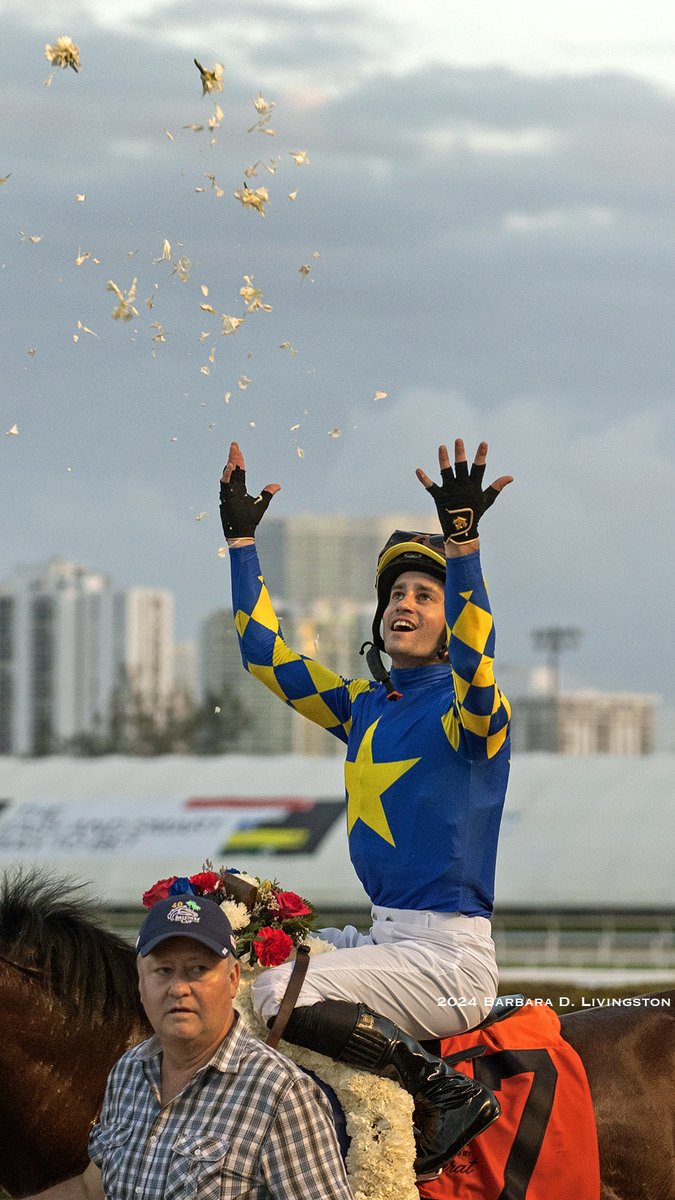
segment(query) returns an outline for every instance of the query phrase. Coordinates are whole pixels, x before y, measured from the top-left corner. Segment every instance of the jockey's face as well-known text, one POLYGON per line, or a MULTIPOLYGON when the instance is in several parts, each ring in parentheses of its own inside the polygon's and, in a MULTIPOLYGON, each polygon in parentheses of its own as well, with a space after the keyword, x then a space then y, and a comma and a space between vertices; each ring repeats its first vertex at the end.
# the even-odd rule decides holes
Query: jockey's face
POLYGON ((389 602, 382 617, 383 639, 386 653, 390 655, 394 668, 415 667, 439 662, 444 655, 439 655, 439 649, 445 646, 445 633, 444 590, 441 582, 424 572, 408 571, 398 576, 392 587, 389 602))
POLYGON ((240 974, 239 962, 231 955, 223 958, 194 939, 177 936, 162 942, 146 956, 137 958, 140 996, 150 1023, 164 1045, 184 1054, 210 1056, 231 1027, 234 1017, 232 1002, 237 990, 240 974))

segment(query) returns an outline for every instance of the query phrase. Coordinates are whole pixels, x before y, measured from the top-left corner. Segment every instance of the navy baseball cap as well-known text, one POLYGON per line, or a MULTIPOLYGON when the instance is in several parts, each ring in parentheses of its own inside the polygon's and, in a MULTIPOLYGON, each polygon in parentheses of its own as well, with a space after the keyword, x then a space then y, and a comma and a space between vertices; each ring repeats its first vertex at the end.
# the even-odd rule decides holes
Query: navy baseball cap
POLYGON ((144 957, 153 950, 163 941, 175 937, 186 937, 200 942, 222 957, 236 953, 236 944, 230 923, 218 903, 208 898, 188 893, 168 897, 154 905, 141 926, 136 943, 137 954, 144 957))

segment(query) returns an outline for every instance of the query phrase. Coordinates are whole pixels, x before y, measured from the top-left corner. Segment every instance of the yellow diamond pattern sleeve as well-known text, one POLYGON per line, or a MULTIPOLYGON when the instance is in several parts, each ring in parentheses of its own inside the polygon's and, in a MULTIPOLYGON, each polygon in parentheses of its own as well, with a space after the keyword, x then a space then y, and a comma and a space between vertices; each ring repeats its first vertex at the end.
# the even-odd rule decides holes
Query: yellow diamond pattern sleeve
POLYGON ((449 632, 449 657, 454 680, 455 702, 443 718, 443 726, 449 741, 455 749, 462 750, 472 759, 491 758, 497 754, 506 740, 511 715, 508 702, 497 686, 494 674, 494 652, 495 638, 494 623, 478 554, 447 560, 446 601, 446 619, 449 632))
POLYGON ((252 545, 231 551, 233 607, 243 664, 250 673, 301 715, 323 728, 346 743, 350 729, 352 704, 358 695, 371 690, 375 685, 364 679, 349 680, 312 659, 297 652, 286 644, 258 562, 256 548, 252 545))

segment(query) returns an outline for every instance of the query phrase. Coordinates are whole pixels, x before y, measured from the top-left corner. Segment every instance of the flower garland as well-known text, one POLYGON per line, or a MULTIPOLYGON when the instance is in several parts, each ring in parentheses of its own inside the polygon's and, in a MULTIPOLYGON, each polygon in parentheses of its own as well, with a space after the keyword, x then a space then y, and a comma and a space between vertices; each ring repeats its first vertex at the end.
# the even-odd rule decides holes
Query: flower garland
POLYGON ((315 920, 314 907, 294 892, 283 890, 277 881, 250 876, 234 868, 221 868, 216 872, 207 860, 201 872, 188 876, 173 876, 158 881, 143 894, 142 901, 145 908, 152 908, 157 902, 173 895, 188 894, 208 897, 218 903, 230 922, 235 938, 238 956, 242 962, 270 967, 286 963, 298 946, 306 944, 315 920))
MULTIPOLYGON (((334 1090, 346 1116, 347 1133, 351 1140, 346 1160, 347 1173, 355 1200, 420 1200, 413 1169, 416 1154, 412 1120, 413 1101, 411 1096, 395 1082, 366 1073, 332 1060, 320 1054, 286 1042, 282 1039, 279 1049, 300 1066, 313 1072, 334 1090)), ((254 1014, 250 989, 259 969, 246 968, 233 1003, 250 1030, 263 1041, 269 1032, 254 1014)))

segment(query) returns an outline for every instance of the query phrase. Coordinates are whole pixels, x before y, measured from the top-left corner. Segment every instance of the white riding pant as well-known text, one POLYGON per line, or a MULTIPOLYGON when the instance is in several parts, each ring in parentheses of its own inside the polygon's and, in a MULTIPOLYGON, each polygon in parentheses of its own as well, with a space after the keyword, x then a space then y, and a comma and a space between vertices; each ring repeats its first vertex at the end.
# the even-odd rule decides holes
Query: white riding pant
MULTIPOLYGON (((330 928, 318 931, 321 938, 332 943, 337 950, 311 956, 296 1006, 300 1007, 329 999, 363 1003, 375 1012, 391 1019, 417 1041, 442 1037, 472 1029, 488 1014, 496 996, 498 976, 490 922, 485 918, 459 914, 373 907, 371 932, 362 935, 351 925, 342 930, 330 928)), ((277 1014, 294 964, 289 963, 263 971, 254 981, 252 994, 255 1012, 266 1023, 277 1014)))

